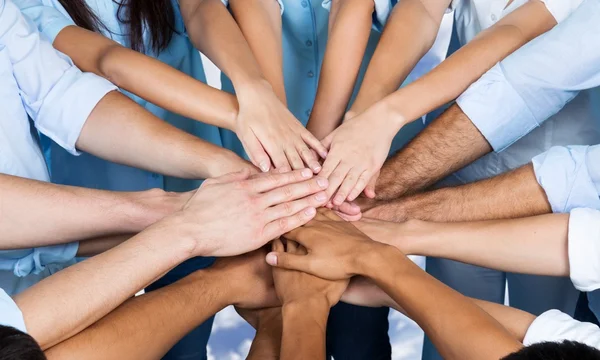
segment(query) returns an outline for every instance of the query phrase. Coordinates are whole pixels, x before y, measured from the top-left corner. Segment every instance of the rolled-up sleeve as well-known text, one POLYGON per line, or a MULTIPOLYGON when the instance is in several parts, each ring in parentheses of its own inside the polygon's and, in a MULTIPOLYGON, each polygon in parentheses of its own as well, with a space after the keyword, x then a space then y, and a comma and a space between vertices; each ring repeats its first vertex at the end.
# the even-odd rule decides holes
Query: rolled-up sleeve
POLYGON ((491 69, 461 95, 456 101, 459 106, 486 138, 495 151, 500 152, 527 134, 559 111, 578 94, 580 90, 589 89, 600 85, 600 47, 592 46, 600 36, 600 2, 593 0, 584 0, 572 14, 552 30, 531 41, 491 69))
POLYGON ((600 348, 600 329, 595 324, 580 322, 565 314, 557 310, 550 310, 537 317, 528 329, 523 342, 525 346, 546 342, 554 342, 573 341, 582 343, 595 348, 600 348))
POLYGON ((90 73, 83 73, 73 65, 69 58, 52 48, 51 44, 42 38, 33 23, 22 15, 16 5, 10 0, 2 0, 2 7, 0 11, 0 45, 6 49, 13 67, 13 74, 21 92, 23 103, 36 128, 72 154, 78 154, 75 145, 85 122, 96 105, 109 91, 117 90, 115 86, 106 80, 90 73))
POLYGON ((558 24, 564 20, 580 6, 583 0, 541 0, 546 6, 557 22, 558 24))
POLYGON ((10 250, 0 251, 0 270, 11 271, 18 277, 24 277, 33 274, 38 274, 45 270, 48 265, 55 264, 61 264, 66 263, 74 259, 79 248, 79 242, 74 243, 55 245, 23 250, 10 250))
POLYGON ((585 292, 591 292, 600 288, 600 211, 595 209, 590 209, 581 208, 572 210, 570 214, 568 236, 568 248, 570 268, 570 277, 575 287, 579 290, 585 292))
POLYGON ((580 146, 554 147, 542 154, 532 159, 533 168, 538 182, 545 192, 553 211, 557 213, 566 213, 575 208, 585 207, 600 210, 600 145, 594 146, 580 146))
MULTIPOLYGON (((385 26, 393 8, 397 4, 398 0, 373 0, 374 4, 373 23, 373 28, 376 30, 381 32, 385 26)), ((331 10, 331 6, 332 0, 324 0, 322 3, 322 7, 329 11, 331 10)))
POLYGON ((32 20, 37 27, 40 33, 47 37, 48 40, 53 43, 58 34, 65 28, 76 24, 70 18, 66 16, 54 7, 44 5, 41 0, 12 0, 14 2, 25 16, 32 20))
MULTIPOLYGON (((283 0, 272 0, 275 1, 279 4, 281 13, 282 15, 284 11, 284 7, 283 0)), ((230 0, 221 0, 221 1, 224 5, 228 7, 229 5, 230 0)))

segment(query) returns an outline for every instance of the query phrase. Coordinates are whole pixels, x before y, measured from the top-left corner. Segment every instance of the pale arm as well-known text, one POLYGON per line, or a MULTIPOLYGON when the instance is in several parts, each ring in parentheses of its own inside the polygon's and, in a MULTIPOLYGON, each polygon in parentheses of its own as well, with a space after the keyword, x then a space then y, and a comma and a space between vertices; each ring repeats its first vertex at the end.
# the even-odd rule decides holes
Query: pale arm
POLYGON ((119 87, 171 112, 209 124, 233 130, 238 107, 235 97, 222 91, 213 88, 155 59, 124 47, 102 35, 92 32, 76 26, 68 26, 59 33, 53 44, 54 48, 68 55, 82 71, 94 73, 107 79, 119 87))

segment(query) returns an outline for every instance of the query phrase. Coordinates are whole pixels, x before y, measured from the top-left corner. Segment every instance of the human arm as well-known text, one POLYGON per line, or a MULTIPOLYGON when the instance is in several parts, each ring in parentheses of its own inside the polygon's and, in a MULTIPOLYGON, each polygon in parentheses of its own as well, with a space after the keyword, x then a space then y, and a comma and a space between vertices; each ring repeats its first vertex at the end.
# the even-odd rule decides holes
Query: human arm
MULTIPOLYGON (((523 347, 509 332, 490 316, 462 295, 444 285, 426 273, 395 248, 371 240, 349 223, 332 220, 319 219, 285 236, 307 247, 308 255, 295 256, 278 252, 267 255, 267 261, 272 265, 289 269, 304 271, 329 279, 345 279, 355 275, 365 275, 371 279, 395 300, 425 331, 445 359, 498 359, 523 347)), ((336 216, 331 214, 325 216, 336 216)))
MULTIPOLYGON (((273 268, 273 277, 277 295, 282 305, 283 329, 281 344, 281 359, 285 360, 296 359, 325 359, 325 344, 326 327, 330 308, 337 303, 348 285, 348 280, 343 279, 335 281, 325 280, 309 274, 278 268, 273 268)), ((285 248, 282 240, 278 239, 273 242, 272 250, 298 256, 307 255, 306 249, 300 246, 293 241, 287 241, 285 248)))
MULTIPOLYGON (((206 0, 198 1, 187 0, 179 2, 188 34, 193 44, 216 64, 233 82, 239 104, 239 113, 236 120, 236 132, 254 164, 264 171, 269 171, 272 162, 275 168, 288 166, 295 169, 303 168, 303 160, 313 171, 318 172, 321 168, 309 147, 315 150, 322 157, 326 156, 326 151, 319 141, 311 135, 289 111, 275 93, 272 85, 265 78, 251 48, 233 17, 220 0, 206 0)), ((266 10, 249 13, 266 15, 270 13, 266 10)), ((240 18, 240 22, 247 25, 247 21, 240 18)), ((257 1, 243 6, 259 4, 257 1)), ((274 40, 265 42, 272 46, 274 40)), ((276 30, 269 28, 269 34, 276 30)), ((246 13, 248 8, 241 12, 246 13)))
POLYGON ((128 358, 158 360, 184 336, 207 319, 228 305, 242 306, 246 308, 254 308, 272 306, 277 302, 272 285, 271 271, 264 262, 264 251, 255 252, 237 257, 219 259, 211 268, 198 271, 175 283, 164 288, 130 299, 86 330, 46 351, 47 359, 87 359, 128 358), (144 316, 150 313, 154 316, 144 316))
MULTIPOLYGON (((280 354, 282 330, 282 321, 281 306, 259 309, 242 309, 236 307, 236 311, 257 331, 252 343, 247 359, 255 360, 264 359, 268 359, 276 360, 280 358, 280 354)), ((264 259, 261 259, 265 265, 264 259)))
POLYGON ((337 127, 341 122, 351 97, 371 32, 372 16, 375 7, 374 0, 333 0, 330 5, 329 26, 329 35, 321 70, 316 96, 307 127, 318 139, 323 139, 337 127))

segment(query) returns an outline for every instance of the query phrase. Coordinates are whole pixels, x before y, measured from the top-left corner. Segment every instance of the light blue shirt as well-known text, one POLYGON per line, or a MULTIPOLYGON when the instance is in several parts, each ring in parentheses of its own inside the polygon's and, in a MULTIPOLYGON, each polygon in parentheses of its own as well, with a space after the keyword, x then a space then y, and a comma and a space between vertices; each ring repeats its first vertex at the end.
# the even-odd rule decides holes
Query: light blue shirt
MULTIPOLYGON (((289 109, 302 124, 306 125, 310 116, 316 95, 321 67, 325 53, 328 37, 328 22, 329 14, 327 1, 315 0, 282 0, 282 27, 284 80, 289 109)), ((450 28, 445 26, 432 50, 423 58, 406 82, 410 82, 439 64, 445 58, 450 38, 450 28)), ((352 99, 356 96, 362 82, 363 77, 380 37, 380 32, 372 30, 352 99)), ((395 152, 419 132, 425 126, 420 122, 415 122, 403 128, 394 141, 391 152, 395 152)), ((233 150, 240 155, 244 155, 243 147, 233 132, 222 130, 226 147, 233 150)), ((233 93, 234 89, 230 80, 223 74, 222 79, 222 89, 233 93)), ((375 14, 375 25, 386 21, 388 14, 383 12, 375 14)), ((388 0, 390 9, 398 1, 388 0)), ((377 5, 376 9, 385 9, 385 6, 377 5)))
MULTIPOLYGON (((94 107, 108 92, 116 89, 111 83, 92 74, 81 73, 65 56, 54 50, 50 43, 42 39, 35 26, 21 14, 16 5, 11 0, 0 0, 0 108, 4 114, 0 118, 0 173, 43 181, 49 181, 47 169, 35 135, 32 131, 29 117, 36 129, 64 147, 63 151, 77 155, 75 145, 84 124, 94 107)), ((15 278, 43 272, 49 264, 68 262, 74 258, 78 248, 78 243, 64 245, 9 251, 0 251, 0 287, 12 294, 16 288, 28 285, 27 279, 20 281, 15 278)))
POLYGON ((11 327, 26 333, 27 332, 23 316, 21 311, 17 305, 11 297, 2 289, 0 289, 0 325, 11 327))
MULTIPOLYGON (((186 191, 198 188, 202 180, 188 180, 168 177, 138 169, 108 162, 87 154, 83 154, 77 158, 71 156, 54 144, 50 144, 46 154, 49 161, 52 181, 56 183, 110 190, 133 191, 160 188, 170 191, 186 191)), ((202 82, 206 82, 204 70, 199 52, 195 49, 187 35, 177 0, 173 0, 175 11, 175 31, 172 40, 166 49, 157 54, 149 48, 145 53, 171 66, 202 82)), ((73 25, 73 21, 57 0, 16 0, 22 11, 35 22, 39 29, 52 41, 65 26, 73 25)), ((130 97, 143 107, 158 117, 181 129, 222 147, 220 128, 207 125, 165 110, 134 95, 127 93, 130 97)), ((87 4, 109 30, 105 35, 124 46, 128 46, 126 25, 121 24, 117 18, 118 3, 112 0, 87 0, 87 4)))

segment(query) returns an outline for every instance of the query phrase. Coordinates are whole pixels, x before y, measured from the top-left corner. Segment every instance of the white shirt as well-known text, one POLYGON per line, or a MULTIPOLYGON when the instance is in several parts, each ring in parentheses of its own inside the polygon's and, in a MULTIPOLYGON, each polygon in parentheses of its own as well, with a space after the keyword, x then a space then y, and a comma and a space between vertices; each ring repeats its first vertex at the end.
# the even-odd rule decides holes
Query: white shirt
MULTIPOLYGON (((0 118, 0 173, 48 182, 49 177, 45 162, 29 121, 30 117, 36 129, 73 154, 78 154, 75 145, 85 121, 99 101, 109 92, 117 88, 111 83, 93 74, 85 74, 76 68, 67 57, 54 50, 51 44, 41 38, 35 26, 23 17, 16 5, 10 0, 0 0, 0 108, 3 114, 0 118)), ((30 277, 18 282, 15 277, 44 273, 48 264, 72 261, 79 244, 69 244, 32 249, 0 251, 0 287, 11 294, 39 281, 40 277, 30 277)))
POLYGON ((555 342, 572 341, 582 343, 594 348, 600 349, 600 328, 594 324, 579 322, 568 315, 556 310, 550 310, 537 317, 530 326, 525 336, 523 343, 526 346, 543 342, 555 342))
POLYGON ((8 294, 2 289, 0 289, 0 325, 12 327, 23 332, 27 332, 22 313, 18 306, 8 294))
POLYGON ((577 289, 584 292, 591 292, 600 288, 600 211, 595 209, 581 208, 572 210, 570 214, 568 236, 568 247, 570 270, 570 278, 577 289))

